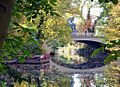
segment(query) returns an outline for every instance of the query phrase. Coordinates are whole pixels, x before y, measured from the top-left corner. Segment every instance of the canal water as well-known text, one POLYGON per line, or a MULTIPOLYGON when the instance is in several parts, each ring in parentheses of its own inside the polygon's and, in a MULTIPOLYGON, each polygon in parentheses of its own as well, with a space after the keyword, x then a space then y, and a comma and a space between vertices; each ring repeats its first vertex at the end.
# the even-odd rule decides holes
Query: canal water
POLYGON ((106 80, 103 74, 102 73, 96 74, 98 73, 94 74, 74 74, 71 76, 71 80, 70 81, 71 87, 108 87, 106 83, 105 82, 106 80))

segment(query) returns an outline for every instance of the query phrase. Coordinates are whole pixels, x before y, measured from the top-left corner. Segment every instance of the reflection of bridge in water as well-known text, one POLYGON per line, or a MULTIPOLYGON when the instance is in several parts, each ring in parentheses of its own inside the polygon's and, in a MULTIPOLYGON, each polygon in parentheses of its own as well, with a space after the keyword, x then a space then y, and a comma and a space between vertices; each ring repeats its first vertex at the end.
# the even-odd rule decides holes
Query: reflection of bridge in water
POLYGON ((51 61, 50 62, 51 69, 53 67, 57 68, 60 72, 61 72, 69 74, 75 74, 73 73, 84 74, 89 74, 102 73, 102 72, 104 68, 105 67, 101 67, 92 69, 76 69, 64 67, 57 64, 51 61))
POLYGON ((7 61, 6 64, 8 64, 11 68, 15 69, 20 72, 23 73, 33 73, 31 74, 35 75, 40 73, 40 69, 43 69, 45 71, 52 70, 50 69, 55 68, 59 70, 60 72, 68 74, 72 74, 76 73, 83 74, 90 74, 101 73, 103 71, 104 67, 95 68, 91 69, 77 69, 65 67, 58 64, 54 62, 49 58, 45 58, 35 57, 37 58, 33 58, 25 59, 28 61, 22 62, 24 63, 19 62, 16 60, 7 61))
MULTIPOLYGON (((60 72, 70 75, 77 74, 77 73, 83 76, 80 76, 84 79, 89 79, 89 76, 97 74, 102 73, 102 72, 104 68, 104 67, 97 68, 91 69, 76 69, 64 67, 57 64, 52 61, 51 61, 50 57, 44 57, 36 56, 38 57, 28 58, 23 62, 22 63, 15 59, 16 60, 6 61, 6 65, 7 64, 13 69, 14 69, 23 74, 24 77, 28 78, 28 80, 32 81, 30 82, 35 82, 33 81, 38 82, 36 83, 40 85, 40 81, 38 77, 40 76, 41 69, 45 71, 49 71, 53 69, 51 68, 57 68, 60 72), (88 75, 87 77, 85 76, 88 75)), ((9 83, 6 84, 13 84, 14 82, 14 80, 10 78, 6 74, 2 76, 1 75, 0 79, 3 79, 3 77, 5 81, 9 83)), ((38 87, 40 87, 39 85, 38 87)))

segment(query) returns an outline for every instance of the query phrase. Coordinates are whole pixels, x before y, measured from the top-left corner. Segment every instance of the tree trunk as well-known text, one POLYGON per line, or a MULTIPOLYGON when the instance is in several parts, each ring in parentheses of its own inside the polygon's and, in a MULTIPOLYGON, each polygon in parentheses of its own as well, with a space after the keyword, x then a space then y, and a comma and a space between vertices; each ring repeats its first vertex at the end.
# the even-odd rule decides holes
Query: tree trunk
POLYGON ((3 43, 5 39, 5 37, 7 33, 10 20, 11 16, 12 16, 12 12, 14 5, 14 0, 0 0, 0 53, 3 45, 3 43))

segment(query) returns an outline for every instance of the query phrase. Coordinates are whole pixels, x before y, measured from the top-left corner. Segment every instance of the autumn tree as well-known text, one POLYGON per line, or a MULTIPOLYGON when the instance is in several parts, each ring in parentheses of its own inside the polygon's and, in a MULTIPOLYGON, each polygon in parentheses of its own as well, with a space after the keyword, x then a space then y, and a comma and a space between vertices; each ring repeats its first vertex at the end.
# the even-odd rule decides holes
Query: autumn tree
POLYGON ((119 25, 120 17, 120 8, 119 10, 120 6, 119 8, 120 2, 119 0, 117 1, 119 1, 117 5, 113 5, 112 3, 112 8, 110 10, 109 14, 110 14, 108 22, 107 28, 103 30, 103 34, 104 34, 106 39, 105 39, 107 43, 107 45, 106 49, 110 51, 111 53, 106 60, 105 63, 108 62, 112 61, 110 60, 115 60, 119 59, 120 55, 120 33, 119 35, 120 31, 120 23, 119 25))
POLYGON ((113 62, 109 64, 109 67, 108 65, 104 72, 105 77, 107 81, 107 84, 111 87, 111 86, 115 87, 119 87, 120 83, 120 64, 119 66, 120 61, 115 61, 117 62, 113 62))
POLYGON ((113 5, 112 3, 111 7, 112 6, 109 13, 110 13, 110 14, 107 27, 108 28, 104 29, 103 33, 105 34, 107 44, 106 45, 106 49, 110 51, 111 54, 109 55, 108 56, 106 60, 105 59, 105 63, 109 63, 107 67, 105 68, 105 72, 104 72, 106 80, 107 80, 108 86, 119 87, 120 83, 120 78, 119 80, 120 76, 120 65, 119 67, 120 59, 119 61, 120 55, 120 48, 119 50, 120 46, 120 34, 119 36, 120 30, 120 26, 119 28, 120 24, 119 25, 120 17, 120 11, 119 7, 120 3, 120 0, 118 0, 118 4, 117 5, 113 5))
POLYGON ((54 4, 55 6, 56 1, 46 1, 48 0, 36 1, 26 0, 24 1, 20 0, 16 0, 15 3, 15 4, 12 17, 9 28, 7 38, 6 36, 5 42, 3 46, 3 48, 0 58, 1 56, 1 60, 2 59, 6 57, 7 59, 11 59, 16 57, 22 59, 20 58, 24 59, 25 56, 31 56, 31 54, 41 54, 41 50, 40 47, 43 42, 43 40, 45 40, 43 31, 43 27, 44 23, 46 20, 48 15, 50 16, 54 15, 58 15, 54 12, 53 7, 54 4))
MULTIPOLYGON (((0 13, 0 42, 1 46, 0 50, 0 73, 5 70, 4 74, 5 73, 11 73, 8 71, 10 71, 4 63, 5 60, 9 60, 14 58, 18 58, 21 62, 25 60, 23 59, 26 57, 31 57, 31 54, 37 52, 33 52, 33 48, 34 48, 35 51, 35 48, 40 49, 41 42, 42 40, 40 39, 45 38, 41 36, 44 34, 41 34, 42 26, 44 23, 47 15, 52 15, 50 16, 57 15, 54 11, 52 5, 55 5, 56 1, 57 0, 42 0, 38 1, 26 0, 15 0, 15 5, 13 9, 13 1, 11 0, 7 1, 7 2, 2 0, 0 3, 0 10, 4 13, 0 13), (30 51, 27 47, 29 47, 29 49, 31 45, 32 46, 31 49, 30 51), (12 17, 12 18, 10 22, 9 22, 11 15, 12 17), (5 41, 3 45, 3 43, 4 39, 5 41), (12 8, 13 10, 13 15, 12 12, 12 8), (4 49, 1 50, 1 48, 2 48, 4 49), (9 27, 9 31, 8 29, 9 27), (9 34, 6 34, 7 33, 9 34)), ((18 78, 18 75, 16 78, 12 73, 10 77, 12 77, 15 79, 21 79, 21 77, 18 78)), ((16 71, 14 71, 13 72, 16 76, 16 71)), ((19 71, 18 73, 20 73, 19 71)))

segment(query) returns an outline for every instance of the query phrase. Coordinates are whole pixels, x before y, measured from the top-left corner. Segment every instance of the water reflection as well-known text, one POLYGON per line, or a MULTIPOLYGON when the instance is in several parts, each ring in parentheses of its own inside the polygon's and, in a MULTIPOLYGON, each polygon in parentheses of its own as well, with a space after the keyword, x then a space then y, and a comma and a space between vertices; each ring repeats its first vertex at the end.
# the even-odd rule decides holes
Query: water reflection
POLYGON ((79 69, 87 69, 100 67, 104 66, 104 61, 108 54, 108 53, 105 49, 104 51, 100 51, 93 57, 91 56, 94 50, 98 49, 96 48, 98 47, 87 44, 79 42, 73 42, 75 43, 71 43, 66 46, 62 47, 59 47, 57 51, 56 49, 56 55, 54 59, 51 60, 53 61, 59 65, 70 68, 79 69))
POLYGON ((102 73, 96 74, 98 73, 94 74, 75 74, 70 77, 72 77, 70 81, 71 85, 71 87, 108 87, 106 83, 105 85, 105 79, 102 73), (101 82, 99 82, 100 79, 101 82))
POLYGON ((68 63, 75 64, 73 63, 78 64, 79 64, 83 63, 87 61, 87 58, 80 54, 83 52, 77 52, 81 49, 85 49, 87 46, 87 44, 81 43, 77 42, 79 43, 74 43, 66 45, 68 46, 63 47, 59 47, 59 48, 56 52, 57 56, 56 54, 56 58, 57 58, 62 61, 68 63))
POLYGON ((73 84, 71 84, 71 87, 81 87, 82 86, 81 82, 79 78, 79 74, 75 74, 71 77, 73 78, 72 81, 73 79, 73 84))

